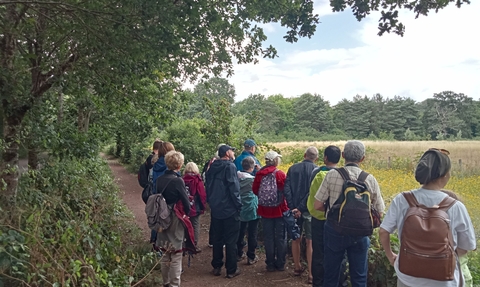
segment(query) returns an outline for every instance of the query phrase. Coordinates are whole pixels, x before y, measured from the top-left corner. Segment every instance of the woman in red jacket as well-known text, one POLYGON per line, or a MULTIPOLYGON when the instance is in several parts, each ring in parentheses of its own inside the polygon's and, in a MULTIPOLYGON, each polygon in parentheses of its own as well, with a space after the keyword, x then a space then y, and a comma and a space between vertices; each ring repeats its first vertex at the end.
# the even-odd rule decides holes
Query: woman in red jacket
POLYGON ((189 216, 193 226, 194 230, 196 250, 198 252, 202 251, 197 245, 199 241, 200 225, 199 216, 204 213, 205 208, 206 204, 206 194, 204 186, 204 183, 200 174, 198 166, 193 162, 188 162, 185 167, 184 172, 183 179, 185 183, 190 202, 190 211, 189 216))
POLYGON ((282 213, 288 210, 287 204, 283 194, 284 184, 286 177, 285 173, 277 168, 281 161, 281 155, 274 151, 270 151, 265 154, 266 165, 257 172, 252 186, 252 190, 259 198, 259 203, 257 213, 262 217, 262 221, 264 237, 264 243, 266 255, 266 259, 267 271, 272 272, 276 270, 281 271, 285 270, 287 247, 286 228, 282 213), (273 184, 277 190, 276 194, 277 198, 276 203, 269 202, 272 198, 268 191, 272 187, 272 183, 268 179, 273 174, 276 180, 273 184))

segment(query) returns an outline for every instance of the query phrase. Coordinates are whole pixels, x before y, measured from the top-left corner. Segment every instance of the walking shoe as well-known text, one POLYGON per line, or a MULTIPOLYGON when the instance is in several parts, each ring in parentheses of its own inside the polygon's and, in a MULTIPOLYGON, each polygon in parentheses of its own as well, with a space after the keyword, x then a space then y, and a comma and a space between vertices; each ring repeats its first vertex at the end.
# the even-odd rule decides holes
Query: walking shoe
POLYGON ((267 272, 274 272, 276 270, 274 266, 267 266, 266 268, 267 272))
POLYGON ((284 266, 282 267, 276 267, 276 270, 279 271, 285 271, 285 267, 284 266))
POLYGON ((256 255, 254 259, 252 259, 248 258, 247 263, 248 265, 252 265, 258 262, 259 259, 256 255))
POLYGON ((230 279, 235 277, 241 274, 241 272, 239 268, 237 268, 235 272, 231 274, 227 274, 226 277, 227 278, 229 278, 230 279))
POLYGON ((209 248, 213 248, 213 244, 208 244, 208 246, 209 248))
POLYGON ((215 268, 212 270, 212 274, 215 276, 220 276, 221 274, 221 268, 219 267, 220 268, 215 268))
POLYGON ((237 254, 237 262, 239 262, 243 260, 246 256, 245 252, 244 254, 243 252, 241 256, 238 256, 237 254))

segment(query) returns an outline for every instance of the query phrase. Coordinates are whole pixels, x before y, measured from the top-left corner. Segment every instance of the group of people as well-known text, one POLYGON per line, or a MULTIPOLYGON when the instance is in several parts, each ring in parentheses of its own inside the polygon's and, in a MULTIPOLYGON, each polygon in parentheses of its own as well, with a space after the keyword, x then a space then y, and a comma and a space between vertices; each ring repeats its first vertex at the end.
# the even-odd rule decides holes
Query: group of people
MULTIPOLYGON (((348 264, 351 286, 367 286, 369 236, 349 235, 340 232, 329 218, 329 212, 344 191, 345 178, 336 167, 342 156, 345 162, 343 169, 353 181, 361 177, 369 195, 369 204, 382 217, 385 206, 378 183, 373 175, 362 172, 360 165, 365 158, 365 146, 361 141, 353 140, 346 142, 343 151, 332 145, 325 148, 323 155, 323 165, 316 166, 319 155, 317 148, 312 146, 307 148, 302 162, 292 165, 286 174, 277 168, 283 156, 272 150, 265 153, 265 164, 263 168, 255 156, 256 146, 255 140, 247 139, 241 154, 235 159, 235 148, 225 144, 219 145, 216 155, 206 163, 201 174, 195 162, 187 163, 182 177, 179 173, 183 165, 183 154, 174 150, 172 143, 156 141, 153 146, 153 152, 147 161, 154 172, 155 192, 163 192, 167 204, 172 205, 175 220, 169 228, 159 233, 152 231, 151 241, 155 247, 163 250, 162 271, 164 286, 180 286, 182 252, 187 251, 197 253, 201 251, 197 245, 199 233, 199 218, 208 203, 211 217, 209 244, 212 248, 212 275, 220 276, 225 265, 225 278, 234 278, 241 273, 237 263, 245 259, 248 266, 257 263, 257 231, 260 220, 263 228, 266 272, 285 271, 287 248, 287 234, 291 234, 291 216, 305 238, 307 267, 303 267, 300 254, 301 238, 292 237, 293 274, 299 276, 308 269, 308 283, 317 286, 333 287, 346 286, 346 269, 348 264)), ((400 194, 393 199, 380 227, 380 241, 390 262, 395 268, 398 286, 459 286, 463 279, 460 264, 456 265, 453 280, 440 281, 403 274, 398 262, 405 253, 394 254, 390 245, 390 234, 398 230, 399 235, 402 231, 404 218, 409 208, 407 200, 400 194)), ((429 149, 422 157, 415 171, 415 178, 422 186, 411 192, 419 203, 428 207, 436 207, 446 196, 456 197, 454 193, 443 190, 449 179, 451 166, 447 150, 429 149)), ((460 261, 467 252, 476 248, 475 233, 469 216, 464 204, 457 200, 446 211, 449 217, 454 249, 460 261)))

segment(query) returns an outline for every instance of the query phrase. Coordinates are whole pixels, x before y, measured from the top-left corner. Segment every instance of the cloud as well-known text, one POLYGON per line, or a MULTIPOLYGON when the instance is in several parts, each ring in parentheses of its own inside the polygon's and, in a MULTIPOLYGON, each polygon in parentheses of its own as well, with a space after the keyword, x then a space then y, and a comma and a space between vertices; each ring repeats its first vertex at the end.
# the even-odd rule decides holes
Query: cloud
MULTIPOLYGON (((239 65, 235 67, 235 74, 229 81, 235 85, 238 101, 254 93, 273 94, 282 94, 288 97, 301 95, 306 92, 321 94, 324 98, 334 104, 344 98, 351 99, 357 94, 370 96, 379 93, 386 97, 392 97, 396 95, 407 96, 419 101, 432 96, 436 92, 447 90, 464 93, 477 100, 480 96, 480 42, 476 38, 476 27, 480 27, 480 18, 476 15, 480 8, 480 1, 472 1, 471 5, 466 5, 459 9, 452 5, 436 13, 432 12, 428 17, 420 16, 417 20, 412 12, 400 12, 400 19, 406 26, 406 32, 404 37, 392 35, 377 36, 379 13, 374 13, 362 22, 358 23, 356 39, 360 44, 355 48, 315 49, 283 53, 284 57, 273 60, 261 59, 259 64, 239 65)), ((322 3, 328 3, 322 0, 315 3, 316 9, 326 9, 322 3)), ((350 29, 342 33, 353 33, 350 29)), ((330 17, 340 17, 340 13, 330 17)))

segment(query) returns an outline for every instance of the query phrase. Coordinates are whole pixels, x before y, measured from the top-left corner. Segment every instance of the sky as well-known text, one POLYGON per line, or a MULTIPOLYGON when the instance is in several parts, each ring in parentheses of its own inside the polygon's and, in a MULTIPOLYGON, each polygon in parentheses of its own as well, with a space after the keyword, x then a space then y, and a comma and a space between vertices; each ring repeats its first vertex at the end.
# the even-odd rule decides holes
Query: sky
POLYGON ((404 37, 392 34, 377 35, 380 13, 373 13, 361 22, 357 21, 351 11, 332 13, 327 0, 316 0, 314 13, 319 14, 320 22, 312 39, 304 38, 293 44, 285 42, 283 38, 286 29, 275 23, 262 25, 268 38, 264 46, 272 45, 277 48, 279 57, 274 59, 261 59, 257 65, 249 64, 235 65, 234 69, 235 75, 228 79, 236 88, 236 101, 240 101, 252 94, 261 94, 266 95, 281 94, 286 97, 294 97, 306 93, 317 93, 333 105, 344 99, 352 99, 355 95, 372 96, 379 93, 386 98, 391 98, 397 95, 420 101, 446 90, 462 93, 478 101, 480 97, 480 1, 474 1, 469 5, 464 5, 459 9, 452 2, 447 8, 416 19, 414 13, 405 10, 400 13, 400 20, 406 27, 404 37))

